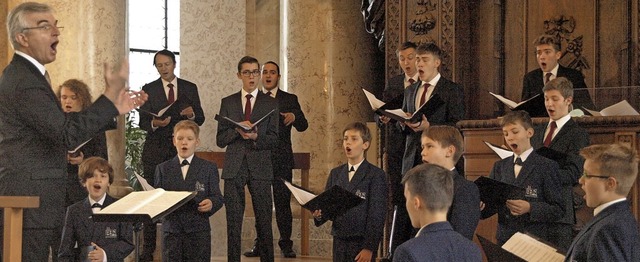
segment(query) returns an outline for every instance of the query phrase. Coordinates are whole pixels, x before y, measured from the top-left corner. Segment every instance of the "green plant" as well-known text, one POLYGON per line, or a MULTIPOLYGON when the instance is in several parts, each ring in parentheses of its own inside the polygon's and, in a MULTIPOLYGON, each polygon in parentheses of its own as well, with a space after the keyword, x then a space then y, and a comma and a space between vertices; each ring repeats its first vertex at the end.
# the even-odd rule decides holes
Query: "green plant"
POLYGON ((136 174, 141 175, 143 171, 143 167, 141 159, 142 151, 146 136, 146 131, 139 128, 135 122, 135 114, 133 111, 126 115, 125 134, 125 172, 126 172, 128 181, 132 188, 137 191, 141 189, 137 179, 136 174))

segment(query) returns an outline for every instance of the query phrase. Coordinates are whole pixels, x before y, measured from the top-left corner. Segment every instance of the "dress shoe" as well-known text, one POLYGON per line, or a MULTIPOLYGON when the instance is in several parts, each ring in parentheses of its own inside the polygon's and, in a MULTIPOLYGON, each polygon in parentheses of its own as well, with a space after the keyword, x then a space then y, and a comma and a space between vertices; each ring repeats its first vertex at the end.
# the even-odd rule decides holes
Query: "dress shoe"
POLYGON ((244 256, 249 257, 258 257, 260 256, 259 251, 259 247, 258 249, 257 245, 254 245, 251 249, 243 253, 244 256))
POLYGON ((281 251, 283 252, 282 253, 285 258, 296 258, 296 253, 291 249, 285 249, 281 251))

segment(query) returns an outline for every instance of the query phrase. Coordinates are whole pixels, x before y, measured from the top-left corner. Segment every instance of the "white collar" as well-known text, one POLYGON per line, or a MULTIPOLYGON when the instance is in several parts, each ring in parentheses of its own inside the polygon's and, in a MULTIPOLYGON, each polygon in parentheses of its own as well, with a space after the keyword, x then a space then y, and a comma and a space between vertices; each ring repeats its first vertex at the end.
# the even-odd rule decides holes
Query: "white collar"
POLYGON ((526 150, 520 155, 519 156, 514 153, 514 162, 515 164, 515 160, 519 157, 522 161, 523 162, 525 162, 528 157, 533 151, 533 147, 530 148, 526 150))
POLYGON ((595 208, 593 212, 594 212, 594 216, 596 216, 602 211, 606 208, 616 203, 621 202, 626 200, 626 198, 624 197, 619 199, 618 199, 602 204, 595 208))
MULTIPOLYGON (((556 130, 561 130, 562 127, 571 119, 571 115, 569 114, 566 115, 557 120, 555 120, 557 127, 556 130)), ((554 120, 550 119, 549 123, 548 123, 547 127, 549 127, 551 122, 554 121, 554 120)))
POLYGON ((37 60, 23 52, 19 51, 16 50, 15 53, 23 57, 29 61, 35 66, 36 66, 39 71, 44 75, 46 71, 46 69, 44 65, 40 64, 37 60))
POLYGON ((356 172, 357 171, 359 167, 364 161, 366 159, 362 158, 364 159, 358 163, 354 165, 350 165, 352 164, 348 163, 348 170, 350 170, 352 166, 356 172))
POLYGON ((184 160, 188 160, 186 161, 190 163, 188 164, 192 164, 192 160, 194 156, 195 155, 192 155, 186 158, 187 159, 182 158, 179 156, 178 155, 180 165, 183 161, 184 160))
POLYGON ((106 196, 107 194, 105 193, 99 201, 94 201, 90 196, 88 197, 90 206, 93 206, 93 204, 97 203, 101 205, 102 207, 104 204, 104 200, 105 202, 106 196))

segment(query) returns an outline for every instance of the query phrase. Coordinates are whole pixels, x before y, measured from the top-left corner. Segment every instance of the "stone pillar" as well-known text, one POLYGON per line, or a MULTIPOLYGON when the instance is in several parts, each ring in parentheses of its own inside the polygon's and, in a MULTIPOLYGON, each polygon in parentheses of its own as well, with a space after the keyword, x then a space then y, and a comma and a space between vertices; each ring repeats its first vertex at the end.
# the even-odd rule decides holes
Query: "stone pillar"
MULTIPOLYGON (((54 13, 59 25, 65 28, 61 32, 56 61, 46 66, 51 75, 52 86, 57 87, 66 80, 72 78, 77 78, 87 83, 89 87, 94 100, 102 94, 105 88, 103 63, 116 64, 128 54, 126 38, 127 25, 126 20, 126 0, 106 1, 84 1, 58 0, 56 1, 42 1, 54 7, 54 13)), ((107 131, 107 140, 109 160, 114 169, 115 176, 109 194, 115 197, 121 197, 132 191, 124 172, 124 157, 125 153, 124 132, 124 117, 120 116, 118 120, 118 130, 107 131)))
MULTIPOLYGON (((311 152, 310 188, 317 193, 323 191, 330 169, 347 162, 342 147, 342 130, 348 123, 356 121, 372 121, 372 111, 361 89, 373 87, 375 77, 374 70, 376 66, 375 56, 383 56, 377 50, 375 38, 365 32, 363 19, 360 13, 360 2, 335 0, 321 1, 291 0, 282 0, 281 47, 284 51, 281 58, 282 86, 297 95, 302 108, 309 122, 309 129, 304 133, 293 132, 292 137, 294 152, 311 152)), ((331 237, 328 233, 330 229, 328 223, 320 228, 311 230, 322 230, 321 234, 311 233, 312 238, 310 243, 312 256, 331 256, 331 237)))

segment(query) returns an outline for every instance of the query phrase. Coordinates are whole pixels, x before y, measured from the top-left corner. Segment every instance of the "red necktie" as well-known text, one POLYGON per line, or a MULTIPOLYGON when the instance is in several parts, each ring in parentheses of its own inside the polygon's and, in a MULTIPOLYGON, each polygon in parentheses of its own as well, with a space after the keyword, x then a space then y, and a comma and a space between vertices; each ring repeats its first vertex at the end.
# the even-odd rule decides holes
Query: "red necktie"
POLYGON ((549 131, 544 141, 544 146, 548 148, 552 140, 553 134, 555 131, 557 127, 557 125, 555 121, 551 121, 549 131))
POLYGON ((544 82, 545 84, 550 81, 550 79, 553 74, 549 72, 545 74, 545 80, 544 82))
POLYGON ((431 84, 427 83, 425 84, 424 85, 424 89, 420 99, 420 106, 422 106, 426 101, 426 95, 428 91, 428 88, 431 86, 429 85, 431 84))
POLYGON ((266 94, 270 96, 271 97, 273 97, 272 94, 271 90, 270 92, 269 90, 266 94))
POLYGON ((415 80, 411 78, 407 81, 411 84, 409 85, 413 85, 415 82, 415 80))
POLYGON ((174 85, 171 83, 170 83, 166 86, 169 88, 168 97, 168 104, 171 104, 175 102, 174 88, 173 90, 174 85))
POLYGON ((246 97, 246 101, 244 113, 245 113, 245 121, 249 121, 250 120, 251 112, 251 98, 254 97, 250 94, 248 94, 244 97, 246 97))

